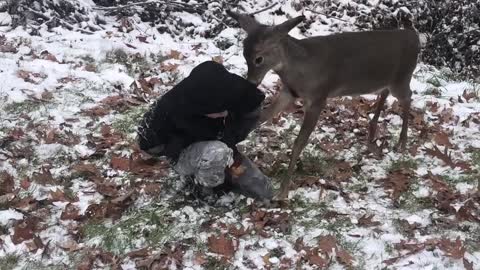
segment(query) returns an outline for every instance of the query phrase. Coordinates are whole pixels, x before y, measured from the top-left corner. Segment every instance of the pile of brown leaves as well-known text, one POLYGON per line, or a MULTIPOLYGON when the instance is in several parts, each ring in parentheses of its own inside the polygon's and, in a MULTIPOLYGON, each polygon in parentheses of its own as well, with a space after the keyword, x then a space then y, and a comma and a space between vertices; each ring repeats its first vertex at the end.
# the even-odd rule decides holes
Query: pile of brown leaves
POLYGON ((327 269, 330 265, 334 259, 349 269, 353 269, 354 262, 354 258, 344 249, 339 245, 335 236, 329 235, 324 236, 320 236, 316 247, 308 247, 304 245, 303 238, 296 239, 295 248, 297 252, 302 252, 302 256, 308 263, 317 267, 320 269, 327 269))

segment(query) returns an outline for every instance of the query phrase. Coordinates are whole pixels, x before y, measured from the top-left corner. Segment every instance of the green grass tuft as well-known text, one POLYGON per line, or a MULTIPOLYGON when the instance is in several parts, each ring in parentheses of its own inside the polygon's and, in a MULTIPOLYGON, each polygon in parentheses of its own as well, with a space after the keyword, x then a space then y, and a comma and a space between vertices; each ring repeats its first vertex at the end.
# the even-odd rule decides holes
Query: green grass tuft
POLYGON ((139 210, 126 218, 118 221, 113 225, 109 226, 103 223, 91 222, 85 225, 83 229, 83 234, 86 239, 100 238, 102 247, 107 250, 116 254, 122 254, 131 249, 138 248, 134 245, 138 241, 145 241, 148 246, 155 247, 161 246, 173 237, 171 234, 173 229, 172 225, 166 220, 165 215, 166 210, 151 209, 147 210, 139 210))
POLYGON ((136 74, 141 74, 146 72, 151 69, 151 65, 147 58, 139 53, 133 54, 128 54, 125 50, 121 49, 114 49, 107 52, 104 61, 105 63, 116 64, 124 65, 126 68, 129 75, 133 77, 136 74))
POLYGON ((7 255, 2 258, 0 258, 0 269, 11 269, 15 268, 18 264, 19 260, 19 257, 16 255, 10 254, 8 255, 7 255))
POLYGON ((393 171, 401 169, 406 169, 415 170, 418 168, 418 164, 416 160, 409 158, 402 157, 401 159, 392 161, 391 165, 390 163, 389 171, 393 171))
POLYGON ((120 116, 112 123, 112 127, 117 131, 121 132, 127 135, 131 134, 135 132, 138 125, 145 112, 148 110, 148 106, 138 106, 128 110, 120 116))

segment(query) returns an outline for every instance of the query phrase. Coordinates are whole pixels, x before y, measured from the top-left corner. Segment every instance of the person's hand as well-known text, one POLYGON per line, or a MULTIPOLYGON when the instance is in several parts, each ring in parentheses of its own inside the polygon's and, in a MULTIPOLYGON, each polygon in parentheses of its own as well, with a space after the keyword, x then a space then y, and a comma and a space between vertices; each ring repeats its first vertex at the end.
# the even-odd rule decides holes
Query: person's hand
POLYGON ((223 118, 227 116, 228 116, 228 111, 224 110, 226 111, 216 113, 206 114, 207 117, 212 118, 223 118))

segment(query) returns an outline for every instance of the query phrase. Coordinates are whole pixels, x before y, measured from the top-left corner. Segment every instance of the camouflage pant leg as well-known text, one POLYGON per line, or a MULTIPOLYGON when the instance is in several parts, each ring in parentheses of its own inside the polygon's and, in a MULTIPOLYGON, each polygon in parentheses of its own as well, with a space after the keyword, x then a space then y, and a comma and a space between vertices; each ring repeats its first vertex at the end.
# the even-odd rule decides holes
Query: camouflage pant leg
POLYGON ((192 144, 182 151, 178 160, 174 168, 180 175, 193 175, 195 183, 207 187, 215 187, 224 183, 225 177, 225 168, 229 166, 233 163, 233 150, 231 149, 224 143, 219 141, 203 141, 192 144))

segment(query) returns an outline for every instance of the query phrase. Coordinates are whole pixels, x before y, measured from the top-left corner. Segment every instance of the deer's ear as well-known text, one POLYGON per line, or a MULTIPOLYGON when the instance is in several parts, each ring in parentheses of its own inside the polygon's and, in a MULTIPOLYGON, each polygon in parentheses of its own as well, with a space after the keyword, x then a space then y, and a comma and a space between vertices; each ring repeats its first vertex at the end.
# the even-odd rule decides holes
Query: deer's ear
POLYGON ((253 32, 260 24, 251 16, 247 14, 242 14, 228 10, 225 12, 239 23, 241 28, 245 30, 248 33, 253 32))
POLYGON ((286 21, 281 24, 277 25, 274 27, 274 31, 280 34, 287 35, 290 31, 292 29, 297 25, 302 22, 305 18, 305 16, 301 15, 303 16, 299 16, 286 21))

